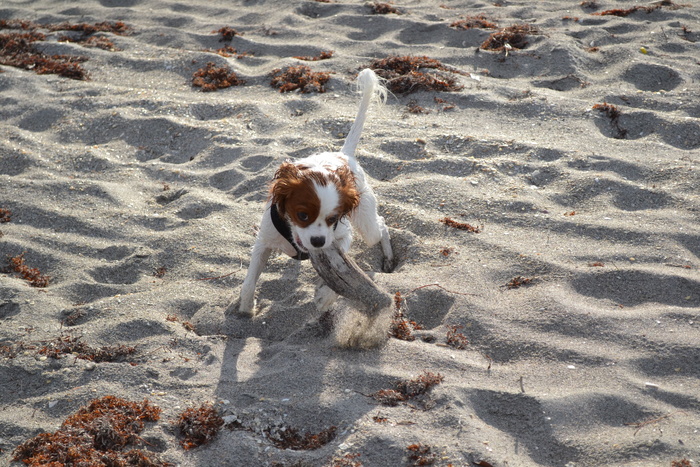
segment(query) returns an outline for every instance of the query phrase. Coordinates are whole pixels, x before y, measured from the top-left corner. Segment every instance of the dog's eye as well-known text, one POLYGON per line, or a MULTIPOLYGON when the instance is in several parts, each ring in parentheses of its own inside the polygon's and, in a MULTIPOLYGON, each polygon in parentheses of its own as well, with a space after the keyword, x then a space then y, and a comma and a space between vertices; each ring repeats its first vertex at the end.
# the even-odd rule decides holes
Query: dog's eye
POLYGON ((339 216, 335 215, 327 218, 327 222, 329 226, 330 225, 334 224, 338 221, 338 217, 339 216))
POLYGON ((304 222, 308 221, 308 214, 304 212, 299 212, 298 214, 297 212, 297 217, 300 221, 304 222))

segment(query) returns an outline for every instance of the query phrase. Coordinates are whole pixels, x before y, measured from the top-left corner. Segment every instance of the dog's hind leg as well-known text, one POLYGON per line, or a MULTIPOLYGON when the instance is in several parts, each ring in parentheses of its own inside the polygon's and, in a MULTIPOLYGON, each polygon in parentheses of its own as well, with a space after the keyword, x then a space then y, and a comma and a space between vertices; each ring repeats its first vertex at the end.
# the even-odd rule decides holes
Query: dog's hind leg
POLYGON ((392 272, 394 265, 394 258, 388 229, 386 226, 384 218, 377 213, 377 202, 376 197, 368 184, 361 196, 360 204, 350 216, 351 223, 360 233, 364 241, 370 246, 380 243, 383 255, 383 261, 382 268, 383 272, 392 272))

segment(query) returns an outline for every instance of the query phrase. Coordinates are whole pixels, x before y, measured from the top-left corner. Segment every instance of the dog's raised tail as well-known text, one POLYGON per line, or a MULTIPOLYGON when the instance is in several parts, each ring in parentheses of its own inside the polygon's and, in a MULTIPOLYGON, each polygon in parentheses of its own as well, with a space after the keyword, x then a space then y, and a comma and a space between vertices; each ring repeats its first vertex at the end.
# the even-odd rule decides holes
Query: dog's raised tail
POLYGON ((347 136, 341 152, 350 158, 353 157, 360 139, 369 106, 373 98, 376 97, 383 102, 386 101, 387 91, 377 75, 370 69, 364 69, 358 75, 357 81, 361 92, 361 100, 358 112, 355 120, 347 136))

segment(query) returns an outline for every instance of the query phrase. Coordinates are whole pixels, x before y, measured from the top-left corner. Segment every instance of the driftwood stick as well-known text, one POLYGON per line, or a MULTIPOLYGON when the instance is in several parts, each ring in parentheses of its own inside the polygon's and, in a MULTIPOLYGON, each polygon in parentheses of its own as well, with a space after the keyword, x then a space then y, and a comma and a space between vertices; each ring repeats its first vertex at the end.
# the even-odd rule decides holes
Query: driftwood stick
POLYGON ((355 262, 344 254, 334 243, 330 247, 309 252, 311 263, 320 276, 332 290, 355 303, 364 305, 364 309, 357 310, 370 315, 374 315, 393 304, 393 298, 389 294, 382 290, 359 268, 355 262))

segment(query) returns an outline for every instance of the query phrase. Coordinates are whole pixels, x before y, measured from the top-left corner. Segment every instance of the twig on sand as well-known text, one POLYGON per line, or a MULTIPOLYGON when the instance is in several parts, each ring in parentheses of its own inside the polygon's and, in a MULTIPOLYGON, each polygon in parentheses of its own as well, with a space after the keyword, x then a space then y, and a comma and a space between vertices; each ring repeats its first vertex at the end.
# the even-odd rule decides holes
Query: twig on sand
POLYGON ((681 413, 685 414, 685 412, 679 410, 679 411, 674 412, 655 418, 646 420, 641 422, 627 423, 625 424, 629 426, 633 426, 637 428, 634 433, 634 436, 643 428, 647 426, 661 421, 670 418, 673 414, 681 413))

